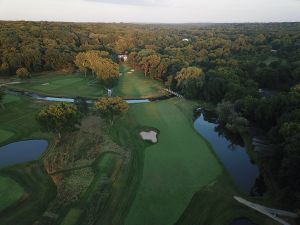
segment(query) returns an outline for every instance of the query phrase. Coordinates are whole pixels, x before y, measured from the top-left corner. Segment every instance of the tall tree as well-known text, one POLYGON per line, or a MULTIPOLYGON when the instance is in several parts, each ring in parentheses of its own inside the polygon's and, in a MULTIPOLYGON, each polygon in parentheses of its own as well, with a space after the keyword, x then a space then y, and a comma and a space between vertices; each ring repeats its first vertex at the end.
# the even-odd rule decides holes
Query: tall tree
POLYGON ((20 68, 16 71, 16 75, 20 78, 23 79, 30 78, 30 74, 28 70, 24 67, 21 68, 20 68))
POLYGON ((85 73, 85 77, 87 72, 87 71, 90 65, 88 60, 87 58, 87 54, 84 52, 80 52, 80 54, 79 52, 75 58, 75 62, 74 60, 75 65, 79 68, 80 71, 85 73))
POLYGON ((199 68, 195 67, 187 67, 189 68, 184 68, 180 71, 178 72, 176 77, 177 83, 177 87, 179 87, 187 98, 193 98, 198 97, 198 96, 201 91, 202 87, 203 87, 205 78, 203 70, 199 68))
POLYGON ((99 58, 96 64, 95 65, 95 69, 97 78, 101 80, 107 88, 111 88, 116 85, 117 81, 119 77, 119 69, 118 64, 114 63, 112 60, 105 58, 99 58))
POLYGON ((111 125, 112 125, 116 117, 118 117, 124 114, 128 111, 128 103, 123 100, 119 97, 105 97, 107 98, 102 98, 94 103, 94 111, 101 116, 109 121, 111 125))
POLYGON ((39 112, 37 116, 37 120, 41 127, 46 131, 50 132, 57 133, 60 140, 62 134, 75 130, 76 126, 80 124, 80 121, 81 117, 75 106, 64 103, 58 103, 60 104, 51 105, 43 109, 39 112))

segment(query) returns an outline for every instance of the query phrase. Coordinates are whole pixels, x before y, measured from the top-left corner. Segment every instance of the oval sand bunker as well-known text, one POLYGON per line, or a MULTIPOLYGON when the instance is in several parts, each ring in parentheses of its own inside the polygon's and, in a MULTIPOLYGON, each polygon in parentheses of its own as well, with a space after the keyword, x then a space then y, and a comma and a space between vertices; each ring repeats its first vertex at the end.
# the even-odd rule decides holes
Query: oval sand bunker
POLYGON ((157 143, 157 133, 155 131, 143 132, 145 131, 141 132, 140 133, 140 134, 143 140, 147 140, 152 142, 153 143, 157 143))

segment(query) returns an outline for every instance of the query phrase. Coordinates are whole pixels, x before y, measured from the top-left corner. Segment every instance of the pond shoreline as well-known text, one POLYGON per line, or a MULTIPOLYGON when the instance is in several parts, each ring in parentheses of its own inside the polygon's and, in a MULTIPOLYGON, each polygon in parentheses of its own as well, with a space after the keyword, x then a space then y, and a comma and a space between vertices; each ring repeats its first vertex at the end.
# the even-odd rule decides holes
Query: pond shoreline
MULTIPOLYGON (((35 97, 47 98, 47 97, 51 98, 70 99, 75 99, 78 97, 79 97, 87 101, 94 101, 99 99, 100 98, 105 97, 107 96, 91 97, 84 97, 78 96, 72 97, 68 97, 60 95, 52 95, 46 94, 39 92, 29 91, 25 89, 14 87, 9 87, 6 85, 5 85, 1 88, 6 92, 11 94, 15 94, 32 97, 34 98, 35 97)), ((134 98, 122 97, 122 99, 126 101, 137 100, 149 100, 150 102, 164 100, 174 97, 174 96, 167 94, 169 95, 163 95, 155 97, 140 97, 134 98)), ((120 96, 116 96, 114 97, 118 97, 120 96)))
POLYGON ((194 122, 194 127, 196 131, 212 145, 213 150, 235 182, 235 183, 243 193, 254 196, 258 195, 259 197, 263 193, 257 193, 254 187, 258 178, 260 177, 260 173, 257 165, 253 165, 251 158, 248 154, 245 147, 242 142, 240 138, 236 139, 228 133, 219 126, 219 124, 206 118, 201 114, 194 122))
POLYGON ((21 163, 25 163, 31 161, 38 160, 47 150, 49 146, 49 144, 48 140, 37 139, 33 139, 31 140, 26 140, 13 142, 9 144, 0 147, 0 169, 7 167, 16 165, 21 163))

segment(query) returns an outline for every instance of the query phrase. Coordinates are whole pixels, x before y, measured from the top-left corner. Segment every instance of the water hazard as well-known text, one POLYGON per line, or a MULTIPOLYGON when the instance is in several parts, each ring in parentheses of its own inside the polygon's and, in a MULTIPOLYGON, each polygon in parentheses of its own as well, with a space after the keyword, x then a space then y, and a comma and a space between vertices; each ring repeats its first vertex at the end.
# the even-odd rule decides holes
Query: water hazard
POLYGON ((13 143, 0 147, 0 168, 30 161, 38 159, 44 152, 47 148, 49 143, 45 140, 27 140, 25 141, 21 141, 13 143))

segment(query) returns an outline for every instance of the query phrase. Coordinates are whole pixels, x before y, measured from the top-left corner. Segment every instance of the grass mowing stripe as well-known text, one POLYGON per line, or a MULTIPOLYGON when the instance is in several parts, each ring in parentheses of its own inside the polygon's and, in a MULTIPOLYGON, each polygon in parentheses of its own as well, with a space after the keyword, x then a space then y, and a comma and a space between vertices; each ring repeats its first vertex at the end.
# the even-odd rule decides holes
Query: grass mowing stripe
POLYGON ((127 65, 123 64, 120 65, 120 70, 124 75, 120 77, 118 86, 114 89, 113 95, 120 96, 127 98, 144 98, 157 97, 161 95, 162 95, 161 90, 163 86, 161 82, 145 77, 143 73, 139 71, 135 71, 131 73, 127 73, 130 69, 127 65))
POLYGON ((0 211, 1 211, 10 206, 19 200, 25 193, 24 189, 16 182, 12 179, 8 177, 0 176, 0 211))
POLYGON ((209 183, 216 179, 222 170, 222 167, 206 143, 193 129, 190 118, 187 118, 177 105, 185 105, 186 110, 191 110, 191 103, 184 100, 173 100, 137 105, 130 107, 130 115, 135 118, 142 125, 157 128, 160 132, 158 139, 158 143, 147 148, 145 154, 143 177, 138 192, 126 221, 126 225, 137 225, 141 224, 146 225, 170 225, 175 223, 189 203, 192 198, 193 194, 209 183))

